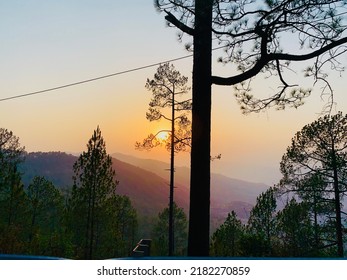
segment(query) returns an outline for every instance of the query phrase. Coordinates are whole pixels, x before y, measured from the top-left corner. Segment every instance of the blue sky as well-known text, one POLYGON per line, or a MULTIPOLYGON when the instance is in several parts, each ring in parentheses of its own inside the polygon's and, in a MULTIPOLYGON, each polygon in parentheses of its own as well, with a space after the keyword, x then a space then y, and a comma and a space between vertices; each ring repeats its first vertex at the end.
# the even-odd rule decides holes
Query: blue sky
MULTIPOLYGON (((164 16, 156 11, 151 0, 120 1, 116 0, 42 0, 0 1, 0 37, 1 41, 0 64, 0 98, 41 90, 143 66, 187 55, 183 44, 177 41, 177 30, 166 27, 164 16)), ((162 150, 147 152, 134 151, 134 143, 150 133, 168 126, 163 123, 150 123, 144 118, 151 95, 144 87, 147 78, 153 77, 156 68, 147 69, 40 95, 0 102, 0 126, 12 130, 20 139, 27 151, 56 151, 79 152, 85 149, 86 144, 96 126, 100 125, 109 153, 119 152, 147 158, 154 158, 169 161, 169 154, 162 150)), ((236 178, 255 182, 276 183, 280 176, 278 169, 281 158, 295 133, 304 126, 317 118, 327 100, 321 97, 321 84, 317 84, 311 97, 306 100, 306 104, 298 109, 288 109, 281 111, 270 109, 260 114, 242 115, 231 87, 213 86, 212 133, 212 155, 222 153, 222 160, 212 162, 212 170, 236 178)), ((335 90, 336 111, 340 110, 346 112, 345 84, 346 74, 331 73, 330 79, 335 90)), ((277 86, 272 79, 258 79, 253 86, 253 93, 268 96, 276 90, 277 86)), ((293 65, 295 72, 287 74, 291 82, 311 87, 312 81, 303 79, 302 71, 306 64, 293 65)), ((174 63, 177 69, 191 80, 192 60, 188 58, 174 63)), ((213 70, 214 74, 229 75, 233 70, 231 65, 221 66, 215 62, 220 54, 214 52, 213 70)), ((176 156, 178 164, 189 166, 189 153, 176 156)), ((346 57, 341 57, 342 61, 345 66, 346 57)))

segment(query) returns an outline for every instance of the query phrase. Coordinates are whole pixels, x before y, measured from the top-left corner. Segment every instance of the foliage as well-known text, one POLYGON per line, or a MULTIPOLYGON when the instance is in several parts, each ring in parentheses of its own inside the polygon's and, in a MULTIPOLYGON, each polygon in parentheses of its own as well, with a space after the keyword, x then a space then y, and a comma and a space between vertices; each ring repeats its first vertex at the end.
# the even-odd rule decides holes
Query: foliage
POLYGON ((20 175, 15 171, 8 174, 7 173, 8 179, 5 192, 3 192, 0 202, 0 252, 7 253, 18 253, 26 251, 26 235, 28 228, 27 216, 28 211, 27 198, 24 188, 20 180, 20 175))
POLYGON ((111 157, 106 152, 106 146, 99 127, 97 127, 87 145, 87 151, 82 153, 74 165, 74 183, 71 198, 71 214, 76 222, 73 229, 79 258, 92 259, 98 256, 99 245, 105 241, 99 240, 101 232, 100 229, 103 223, 102 212, 107 198, 115 194, 116 185, 117 183, 114 179, 115 173, 112 167, 111 157))
POLYGON ((164 63, 158 67, 153 79, 147 79, 145 87, 152 92, 152 96, 146 117, 149 121, 155 121, 164 120, 169 121, 172 126, 170 130, 162 130, 154 134, 153 133, 148 136, 141 142, 136 142, 135 148, 141 150, 145 149, 148 150, 158 146, 164 145, 167 150, 171 151, 171 143, 173 139, 175 152, 184 151, 190 146, 191 122, 189 116, 186 114, 191 110, 192 104, 191 99, 180 100, 180 97, 188 93, 190 89, 187 85, 188 79, 187 77, 181 75, 179 71, 175 69, 174 64, 164 63), (169 136, 165 139, 160 139, 156 136, 163 132, 167 132, 169 136), (168 112, 165 112, 166 107, 170 109, 168 112))
MULTIPOLYGON (((152 244, 153 248, 152 251, 153 255, 164 256, 168 256, 168 239, 169 217, 169 209, 168 207, 158 214, 158 218, 156 223, 154 224, 152 232, 153 240, 152 244)), ((183 209, 178 207, 176 203, 173 203, 174 230, 174 242, 175 246, 174 255, 178 256, 182 256, 186 254, 187 244, 187 227, 188 223, 186 215, 183 209)))
MULTIPOLYGON (((333 116, 327 115, 310 124, 303 127, 301 131, 297 132, 281 161, 281 171, 284 176, 285 182, 294 185, 299 181, 303 179, 306 174, 318 174, 323 177, 329 177, 334 166, 338 167, 339 171, 339 182, 344 186, 346 163, 346 155, 345 153, 347 137, 347 116, 343 116, 341 112, 333 116)), ((328 178, 324 178, 326 183, 332 182, 328 178)))
POLYGON ((218 256, 234 256, 234 257, 242 255, 241 242, 240 242, 242 238, 243 234, 244 228, 234 211, 230 212, 225 221, 214 233, 212 237, 211 244, 211 255, 218 256))
MULTIPOLYGON (((48 256, 71 258, 111 258, 128 256, 136 241, 137 235, 137 215, 128 197, 118 195, 114 192, 118 183, 114 178, 115 173, 112 169, 110 156, 106 155, 106 147, 98 126, 87 145, 88 151, 83 153, 74 164, 74 183, 71 193, 64 192, 64 194, 49 181, 46 177, 29 174, 32 179, 26 188, 22 183, 21 173, 16 169, 23 159, 24 148, 19 146, 19 139, 5 129, 1 129, 0 161, 1 165, 0 174, 0 253, 13 254, 24 254, 48 256)), ((67 164, 71 163, 71 157, 67 157, 62 153, 50 153, 46 157, 40 153, 30 154, 30 157, 40 157, 41 162, 50 166, 51 155, 68 159, 67 164)), ((64 167, 64 174, 71 172, 64 167)))
POLYGON ((103 217, 104 223, 103 221, 101 232, 101 240, 106 240, 101 246, 100 251, 102 251, 101 255, 107 258, 112 258, 128 256, 133 248, 137 241, 137 230, 138 224, 136 211, 131 204, 130 200, 127 196, 113 195, 106 200, 104 210, 103 217))
POLYGON ((278 224, 279 238, 282 244, 282 250, 281 255, 289 257, 297 257, 310 256, 312 250, 313 240, 313 226, 312 226, 307 205, 304 203, 297 203, 293 197, 285 207, 285 208, 277 214, 278 224))
POLYGON ((23 233, 27 227, 26 220, 27 216, 26 197, 23 186, 20 179, 20 174, 17 169, 17 165, 24 159, 24 147, 20 147, 19 138, 14 135, 13 132, 3 128, 0 128, 0 252, 21 252, 25 247, 23 239, 24 239, 23 233))
POLYGON ((112 159, 106 152, 106 146, 99 127, 97 127, 87 145, 87 151, 82 153, 74 165, 74 181, 69 208, 70 221, 70 225, 73 235, 73 242, 75 245, 75 254, 77 258, 90 259, 100 259, 128 255, 130 251, 130 247, 134 244, 135 232, 137 224, 136 219, 136 214, 128 198, 118 196, 115 191, 118 183, 115 179, 115 172, 112 168, 112 159))
POLYGON ((29 226, 28 247, 29 253, 33 255, 42 255, 63 256, 65 253, 65 246, 61 240, 63 239, 64 229, 63 221, 64 209, 64 199, 61 193, 55 187, 52 183, 43 177, 35 176, 25 192, 27 193, 29 226))
POLYGON ((23 161, 24 157, 24 147, 20 147, 19 138, 13 134, 13 132, 3 128, 0 128, 0 199, 8 187, 12 174, 17 172, 17 165, 23 161))
MULTIPOLYGON (((269 189, 258 196, 256 205, 252 208, 247 225, 241 228, 241 234, 234 246, 239 250, 241 256, 256 256, 260 257, 269 256, 294 257, 343 257, 343 244, 345 228, 342 224, 343 206, 343 199, 346 193, 347 145, 347 117, 339 113, 335 115, 327 115, 306 126, 293 137, 292 144, 288 148, 282 159, 280 166, 283 177, 278 185, 269 189), (281 211, 277 209, 277 202, 280 197, 288 200, 281 211)), ((222 242, 233 237, 233 231, 227 232, 228 224, 233 216, 229 214, 227 221, 215 232, 212 238, 212 248, 215 255, 223 255, 230 254, 230 242, 222 242)))
POLYGON ((332 257, 336 256, 336 252, 332 251, 330 246, 325 246, 321 239, 316 245, 315 232, 318 228, 320 235, 328 240, 332 238, 328 225, 322 226, 320 223, 316 228, 311 216, 311 209, 309 203, 305 202, 298 202, 295 198, 291 198, 281 210, 276 209, 276 198, 280 196, 278 189, 271 187, 265 192, 259 195, 256 204, 251 211, 251 215, 246 225, 239 221, 234 211, 230 213, 225 221, 213 234, 211 240, 211 256, 259 257, 332 257))
MULTIPOLYGON (((337 249, 339 257, 343 255, 343 241, 342 208, 343 196, 346 192, 347 166, 347 116, 343 116, 341 112, 335 115, 327 115, 322 117, 310 124, 303 127, 303 129, 296 134, 282 159, 280 166, 283 177, 281 184, 283 191, 288 191, 297 193, 303 200, 309 202, 309 205, 313 211, 316 229, 318 230, 317 221, 321 220, 325 217, 326 222, 330 219, 334 220, 336 234, 335 241, 330 245, 337 244, 337 249)), ((318 244, 318 235, 315 242, 318 244)))
POLYGON ((275 233, 276 221, 275 216, 277 204, 276 200, 276 196, 278 191, 275 187, 271 187, 265 192, 260 194, 257 198, 256 204, 251 211, 249 220, 248 221, 248 229, 250 233, 258 236, 266 244, 267 252, 262 252, 264 256, 272 254, 272 239, 275 233))
POLYGON ((53 184, 42 177, 35 177, 32 182, 26 190, 21 183, 19 174, 13 174, 13 178, 8 199, 0 202, 1 211, 0 228, 1 233, 0 242, 0 252, 11 254, 23 254, 40 255, 62 257, 71 257, 70 249, 71 245, 69 237, 66 234, 66 228, 63 222, 64 212, 64 202, 63 197, 53 184))
MULTIPOLYGON (((284 73, 291 70, 291 62, 311 60, 304 72, 305 77, 310 77, 316 82, 323 82, 323 94, 329 93, 333 94, 331 86, 327 80, 328 72, 324 69, 342 71, 343 67, 336 58, 346 52, 345 43, 346 27, 343 15, 346 11, 346 0, 317 0, 307 1, 285 0, 268 1, 240 0, 234 1, 222 0, 214 1, 210 0, 207 5, 212 5, 212 21, 206 24, 211 25, 213 40, 224 49, 225 53, 217 60, 224 64, 229 63, 236 66, 237 74, 227 77, 212 76, 212 83, 219 85, 234 85, 235 95, 244 112, 259 111, 272 105, 281 110, 287 105, 297 107, 303 104, 303 99, 311 94, 311 88, 301 88, 296 84, 291 84, 284 73), (277 77, 279 85, 279 91, 265 98, 255 97, 251 92, 251 85, 255 76, 272 77, 277 77), (286 42, 290 40, 290 45, 286 42)), ((179 37, 180 41, 186 35, 196 38, 197 34, 195 23, 196 16, 201 11, 196 9, 198 1, 164 0, 155 0, 157 9, 166 13, 166 19, 170 26, 175 26, 180 30, 179 37)), ((187 48, 192 50, 195 44, 188 39, 187 48)), ((204 15, 207 20, 209 15, 204 15)))

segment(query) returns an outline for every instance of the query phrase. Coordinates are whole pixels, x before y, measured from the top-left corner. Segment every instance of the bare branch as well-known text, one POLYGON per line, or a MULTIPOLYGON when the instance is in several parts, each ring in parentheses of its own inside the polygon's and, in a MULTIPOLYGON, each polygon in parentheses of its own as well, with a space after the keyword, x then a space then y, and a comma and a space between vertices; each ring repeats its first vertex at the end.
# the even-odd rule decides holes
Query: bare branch
POLYGON ((165 17, 166 20, 172 24, 185 33, 189 35, 194 36, 194 29, 193 29, 188 26, 184 24, 176 18, 173 14, 168 11, 165 10, 165 12, 168 14, 165 17))
POLYGON ((278 53, 267 54, 263 53, 260 59, 255 63, 254 67, 247 71, 238 75, 222 78, 224 77, 212 76, 212 84, 221 85, 234 85, 242 81, 247 80, 255 76, 260 73, 263 68, 271 61, 303 61, 311 59, 316 57, 334 48, 347 43, 347 37, 333 42, 321 48, 310 53, 305 54, 301 55, 288 54, 278 53))

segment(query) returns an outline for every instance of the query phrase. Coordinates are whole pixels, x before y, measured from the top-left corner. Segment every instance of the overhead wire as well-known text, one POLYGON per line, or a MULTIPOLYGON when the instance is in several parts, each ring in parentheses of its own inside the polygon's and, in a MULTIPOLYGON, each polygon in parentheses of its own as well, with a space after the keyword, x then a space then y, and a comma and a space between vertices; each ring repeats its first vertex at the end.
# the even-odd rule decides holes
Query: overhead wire
POLYGON ((103 79, 128 73, 133 72, 160 65, 165 63, 170 62, 176 61, 188 58, 193 56, 192 54, 190 55, 182 56, 180 57, 168 60, 139 67, 126 70, 110 74, 97 77, 84 80, 59 86, 54 87, 42 90, 31 92, 23 94, 11 96, 3 98, 0 99, 0 102, 15 99, 36 95, 44 93, 61 89, 74 86, 92 82, 103 79))
MULTIPOLYGON (((0 102, 5 101, 36 95, 49 92, 66 88, 83 84, 93 82, 99 80, 108 78, 120 75, 137 71, 142 70, 153 67, 158 66, 165 63, 172 62, 185 59, 193 56, 193 54, 183 56, 151 64, 139 67, 121 71, 110 74, 105 75, 76 82, 71 83, 42 90, 12 96, 1 98, 0 97, 0 102)), ((218 46, 220 47, 213 48, 212 51, 224 48, 227 46, 218 46)))

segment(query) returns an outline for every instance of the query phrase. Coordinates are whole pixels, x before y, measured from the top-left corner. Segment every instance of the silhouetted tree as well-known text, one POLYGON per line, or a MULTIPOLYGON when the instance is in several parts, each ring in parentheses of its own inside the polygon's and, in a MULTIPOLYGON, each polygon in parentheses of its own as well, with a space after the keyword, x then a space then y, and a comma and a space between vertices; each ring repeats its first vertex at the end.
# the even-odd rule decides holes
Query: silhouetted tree
POLYGON ((211 254, 215 256, 242 256, 241 239, 244 232, 244 227, 234 211, 230 212, 225 221, 213 234, 211 242, 211 254))
POLYGON ((50 255, 57 256, 57 253, 60 254, 64 253, 65 244, 62 244, 63 234, 63 227, 64 199, 59 190, 49 181, 43 177, 35 176, 26 191, 29 211, 29 246, 30 254, 37 255, 50 255))
MULTIPOLYGON (((301 131, 297 132, 292 140, 292 144, 287 149, 286 154, 282 157, 281 166, 280 166, 283 177, 281 184, 283 188, 293 192, 299 193, 301 197, 307 201, 309 196, 313 207, 321 207, 333 209, 336 235, 336 239, 333 244, 337 244, 337 255, 343 257, 343 236, 342 213, 342 196, 346 193, 347 167, 347 115, 343 116, 341 112, 335 115, 327 115, 310 124, 303 127, 301 131), (317 181, 308 183, 308 179, 317 181), (320 196, 319 200, 316 195, 320 196)), ((318 212, 318 208, 314 209, 318 212)), ((329 217, 331 213, 327 213, 329 217)))
MULTIPOLYGON (((179 39, 182 39, 183 34, 193 37, 192 46, 194 53, 193 63, 192 98, 193 103, 192 114, 191 180, 189 226, 189 255, 209 255, 210 152, 211 110, 211 84, 235 86, 237 98, 244 112, 258 111, 273 106, 281 109, 288 105, 297 107, 303 104, 303 99, 311 93, 311 89, 303 89, 291 83, 285 73, 291 62, 307 61, 312 64, 305 69, 305 76, 313 78, 315 82, 319 81, 325 83, 325 90, 332 94, 324 68, 342 70, 337 60, 340 55, 346 52, 347 37, 343 37, 347 28, 343 18, 347 6, 345 0, 313 0, 309 1, 287 0, 265 0, 261 3, 250 0, 238 0, 234 1, 224 0, 155 0, 157 9, 166 13, 166 20, 181 31, 179 39), (225 48, 225 56, 220 58, 221 62, 235 64, 234 74, 228 77, 211 76, 212 39, 225 48), (267 77, 267 75, 278 78, 279 90, 266 98, 252 96, 250 84, 256 76, 267 77), (292 44, 286 44, 283 39, 288 38, 292 44)), ((188 43, 187 48, 191 47, 188 43)))
POLYGON ((144 149, 148 150, 160 145, 164 144, 167 150, 171 151, 172 145, 175 151, 179 151, 186 150, 190 145, 190 132, 191 132, 189 116, 192 105, 191 99, 182 99, 182 96, 187 94, 190 89, 187 85, 188 78, 180 74, 179 70, 176 70, 173 64, 165 63, 159 66, 155 74, 153 79, 147 79, 145 87, 152 92, 152 96, 146 117, 150 122, 164 120, 169 122, 171 129, 158 131, 156 134, 151 134, 141 142, 136 142, 135 148, 140 150, 144 149), (167 132, 169 136, 167 139, 159 139, 155 136, 163 132, 167 132), (168 111, 164 111, 167 107, 168 111), (173 141, 170 140, 173 136, 173 141))
POLYGON ((12 176, 13 172, 17 172, 17 165, 24 160, 24 147, 20 147, 19 138, 13 134, 13 132, 3 128, 0 128, 0 198, 1 200, 1 195, 5 195, 4 194, 9 185, 9 180, 13 180, 12 176))
POLYGON ((101 225, 103 222, 102 214, 105 203, 109 197, 115 195, 116 186, 118 182, 114 179, 115 172, 112 168, 112 159, 106 152, 106 146, 99 127, 97 127, 87 145, 87 151, 82 153, 74 165, 74 182, 71 199, 71 209, 73 217, 73 225, 75 236, 75 241, 80 249, 84 251, 79 253, 79 257, 90 259, 98 256, 98 248, 102 242, 99 238, 101 225))
POLYGON ((165 143, 166 148, 170 151, 170 179, 169 224, 169 255, 171 256, 174 251, 174 226, 173 222, 174 200, 174 158, 175 152, 183 151, 190 147, 191 129, 191 123, 187 113, 192 107, 191 99, 181 100, 178 97, 188 93, 189 89, 187 85, 188 78, 182 75, 176 70, 172 64, 166 63, 159 66, 153 80, 147 79, 146 88, 151 91, 153 95, 149 105, 149 109, 146 115, 147 119, 151 121, 157 121, 163 119, 169 121, 172 129, 168 131, 169 135, 168 139, 157 139, 156 136, 163 130, 155 134, 150 134, 142 143, 138 142, 134 145, 138 149, 150 149, 154 147, 165 143), (166 115, 161 111, 165 108, 170 108, 170 115, 166 115))
POLYGON ((310 218, 313 225, 313 249, 315 256, 324 255, 325 247, 335 243, 335 238, 330 238, 333 237, 330 222, 330 214, 334 212, 334 206, 331 200, 326 198, 331 195, 325 191, 327 191, 327 186, 323 176, 319 173, 309 173, 296 182, 292 181, 295 185, 295 187, 285 184, 286 180, 282 180, 282 188, 285 192, 289 191, 291 196, 296 196, 300 201, 304 202, 309 212, 310 218))
POLYGON ((26 240, 28 229, 28 209, 27 196, 24 190, 24 187, 21 181, 20 175, 15 168, 12 172, 6 174, 7 180, 5 187, 1 195, 0 204, 0 251, 4 253, 15 254, 15 253, 20 254, 27 252, 26 244, 26 240))
POLYGON ((113 195, 107 199, 103 212, 103 223, 101 224, 100 233, 101 235, 100 240, 106 240, 101 245, 100 251, 102 251, 101 255, 105 258, 128 257, 130 253, 137 241, 137 232, 138 224, 136 211, 132 205, 128 196, 113 195))
POLYGON ((19 138, 14 135, 13 132, 3 128, 0 128, 0 250, 4 253, 21 253, 25 250, 24 239, 27 228, 27 211, 26 196, 23 185, 21 181, 21 174, 18 172, 17 165, 24 160, 24 147, 20 147, 19 138))
MULTIPOLYGON (((161 256, 168 256, 168 233, 167 235, 169 224, 169 207, 168 207, 158 214, 158 221, 154 224, 152 233, 153 235, 153 254, 161 256)), ((175 249, 172 255, 185 255, 187 247, 187 229, 188 223, 186 215, 183 209, 178 207, 175 202, 173 205, 174 221, 174 232, 175 230, 174 239, 175 249)))
POLYGON ((260 194, 257 198, 256 205, 252 208, 248 222, 248 229, 251 234, 256 235, 261 239, 263 239, 266 246, 266 251, 261 253, 263 256, 267 256, 272 255, 272 239, 275 234, 276 222, 276 210, 277 204, 276 200, 277 192, 278 191, 275 187, 271 187, 266 191, 260 194))
POLYGON ((308 206, 305 202, 298 203, 293 197, 286 205, 284 209, 280 211, 277 215, 277 224, 278 236, 282 244, 281 256, 290 257, 310 257, 314 256, 314 236, 313 232, 314 228, 311 222, 308 206))

